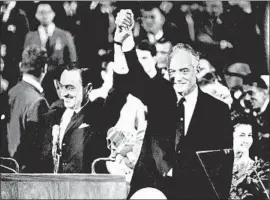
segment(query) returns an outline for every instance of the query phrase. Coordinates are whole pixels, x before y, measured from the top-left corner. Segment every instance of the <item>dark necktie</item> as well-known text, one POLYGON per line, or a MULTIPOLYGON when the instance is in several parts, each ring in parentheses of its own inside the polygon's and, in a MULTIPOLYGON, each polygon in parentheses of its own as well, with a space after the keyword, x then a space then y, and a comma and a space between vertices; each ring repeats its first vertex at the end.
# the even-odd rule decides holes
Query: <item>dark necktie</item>
POLYGON ((185 116, 185 109, 184 104, 185 98, 181 98, 177 105, 177 121, 176 130, 175 147, 176 151, 178 151, 180 147, 180 143, 181 139, 185 134, 185 116))
POLYGON ((48 39, 47 39, 45 47, 47 52, 48 58, 50 54, 50 36, 48 36, 48 39))

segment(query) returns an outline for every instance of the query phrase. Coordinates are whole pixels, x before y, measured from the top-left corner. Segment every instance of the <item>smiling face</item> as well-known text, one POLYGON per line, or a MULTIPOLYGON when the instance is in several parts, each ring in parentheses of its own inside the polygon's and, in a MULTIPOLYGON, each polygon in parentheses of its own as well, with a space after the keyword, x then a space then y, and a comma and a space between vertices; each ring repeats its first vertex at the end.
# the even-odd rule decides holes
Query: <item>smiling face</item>
POLYGON ((256 84, 254 82, 254 84, 250 86, 251 85, 245 85, 243 86, 243 90, 245 94, 244 99, 245 105, 249 108, 250 108, 254 110, 260 110, 267 98, 267 90, 258 88, 256 84))
POLYGON ((60 94, 62 100, 63 98, 64 102, 64 106, 67 108, 75 110, 80 108, 83 100, 83 89, 81 77, 80 72, 79 70, 73 70, 67 71, 69 70, 64 70, 61 76, 60 81, 60 89, 61 87, 60 94))
POLYGON ((233 141, 233 147, 235 151, 240 152, 248 152, 253 142, 252 133, 252 129, 251 125, 247 124, 238 124, 234 126, 233 141))
POLYGON ((169 76, 175 90, 175 91, 181 95, 186 95, 188 94, 195 88, 196 84, 196 77, 198 72, 197 71, 195 66, 194 65, 194 60, 192 59, 196 59, 191 55, 191 53, 183 49, 179 49, 174 54, 171 59, 169 66, 169 76))

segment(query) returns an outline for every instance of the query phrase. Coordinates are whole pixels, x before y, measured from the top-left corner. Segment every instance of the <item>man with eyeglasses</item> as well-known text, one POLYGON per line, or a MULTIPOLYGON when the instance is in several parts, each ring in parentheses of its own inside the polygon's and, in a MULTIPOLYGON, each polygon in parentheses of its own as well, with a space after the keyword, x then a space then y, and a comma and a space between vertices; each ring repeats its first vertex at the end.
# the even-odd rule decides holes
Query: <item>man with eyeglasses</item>
POLYGON ((168 54, 168 69, 170 82, 158 76, 150 78, 145 72, 138 60, 134 47, 134 42, 131 30, 134 22, 131 10, 121 10, 118 14, 116 20, 117 29, 115 35, 115 53, 118 57, 122 57, 122 65, 129 69, 127 75, 134 84, 130 88, 131 93, 138 97, 148 108, 148 125, 144 139, 140 156, 134 170, 129 197, 141 188, 152 187, 160 190, 166 195, 168 199, 209 199, 228 198, 230 188, 232 173, 233 158, 232 154, 225 155, 223 151, 219 151, 217 160, 213 160, 213 164, 219 163, 218 169, 210 168, 212 171, 218 170, 215 177, 208 177, 196 154, 197 151, 218 150, 232 148, 232 128, 230 122, 230 116, 228 106, 222 102, 204 93, 198 88, 196 77, 199 67, 199 56, 189 45, 181 44, 175 45, 168 54))
MULTIPOLYGON (((107 147, 106 138, 107 130, 116 123, 120 115, 120 111, 126 100, 126 95, 119 90, 115 89, 110 94, 109 91, 113 84, 112 78, 114 73, 111 68, 107 68, 107 73, 103 74, 104 79, 104 83, 102 87, 98 89, 94 89, 90 79, 91 73, 89 69, 85 68, 80 68, 75 64, 70 64, 62 73, 60 79, 57 83, 59 89, 60 99, 51 105, 51 110, 45 116, 46 121, 44 126, 45 130, 45 135, 43 147, 43 167, 42 172, 57 173, 91 173, 91 166, 94 160, 101 157, 108 157, 110 153, 107 147)), ((97 165, 96 172, 106 172, 105 162, 103 165, 97 165)))

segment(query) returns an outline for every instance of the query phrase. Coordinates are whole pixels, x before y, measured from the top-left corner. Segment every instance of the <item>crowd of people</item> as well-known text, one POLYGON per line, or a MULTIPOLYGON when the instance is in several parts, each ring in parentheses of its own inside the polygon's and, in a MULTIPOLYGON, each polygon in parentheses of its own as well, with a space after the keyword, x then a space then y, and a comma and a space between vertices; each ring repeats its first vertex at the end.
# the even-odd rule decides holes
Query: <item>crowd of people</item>
POLYGON ((57 2, 27 2, 5 1, 0 3, 1 36, 0 41, 1 57, 1 75, 0 113, 1 121, 1 172, 12 171, 9 157, 17 161, 20 173, 107 173, 124 175, 130 186, 129 198, 142 188, 151 187, 158 189, 168 198, 201 198, 260 199, 269 198, 268 175, 270 167, 269 158, 269 57, 265 38, 267 38, 267 11, 270 5, 266 2, 233 1, 179 2, 117 2, 113 1, 101 2, 96 1, 88 2, 67 1, 57 2), (214 156, 208 164, 204 154, 214 156))

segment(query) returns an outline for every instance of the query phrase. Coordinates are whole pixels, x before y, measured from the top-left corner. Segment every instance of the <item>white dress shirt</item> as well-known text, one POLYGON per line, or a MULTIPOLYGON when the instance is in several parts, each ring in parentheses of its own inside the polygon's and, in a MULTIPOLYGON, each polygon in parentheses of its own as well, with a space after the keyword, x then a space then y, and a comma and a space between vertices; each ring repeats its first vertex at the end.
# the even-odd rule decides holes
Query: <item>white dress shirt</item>
POLYGON ((51 37, 52 36, 55 29, 55 25, 56 24, 53 23, 49 24, 47 28, 41 25, 38 27, 38 31, 40 36, 41 46, 44 48, 46 48, 46 43, 48 39, 48 37, 51 37))
MULTIPOLYGON (((185 101, 184 100, 185 114, 185 120, 184 118, 185 126, 185 134, 186 136, 189 126, 189 125, 191 121, 194 111, 197 102, 198 94, 198 86, 196 86, 194 90, 189 94, 185 96, 184 95, 185 101)), ((177 93, 178 103, 182 96, 177 93)))
POLYGON ((32 75, 24 74, 22 78, 22 80, 32 85, 33 86, 41 93, 43 92, 43 89, 41 85, 38 81, 34 79, 32 75))

